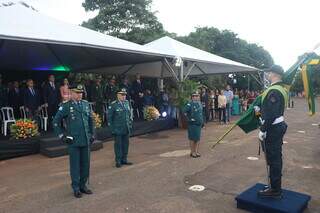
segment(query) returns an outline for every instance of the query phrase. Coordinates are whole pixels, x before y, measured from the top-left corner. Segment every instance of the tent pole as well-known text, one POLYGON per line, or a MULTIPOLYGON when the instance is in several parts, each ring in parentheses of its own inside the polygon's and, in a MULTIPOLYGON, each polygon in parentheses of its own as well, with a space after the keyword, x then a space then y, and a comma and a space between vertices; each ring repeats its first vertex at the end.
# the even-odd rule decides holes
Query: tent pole
POLYGON ((180 68, 180 76, 179 81, 182 82, 183 82, 184 78, 184 61, 182 60, 180 68))
POLYGON ((262 86, 263 86, 263 83, 260 83, 262 82, 258 80, 260 79, 258 79, 252 74, 249 75, 255 80, 262 86))
POLYGON ((187 73, 184 78, 185 81, 189 75, 194 67, 195 66, 195 62, 193 62, 191 66, 187 72, 187 73))
POLYGON ((195 64, 195 65, 203 74, 207 75, 207 72, 206 74, 204 70, 203 72, 203 70, 199 65, 195 64))
POLYGON ((126 74, 136 66, 136 64, 132 65, 126 70, 122 73, 121 74, 121 75, 125 75, 126 74))
POLYGON ((178 83, 179 81, 179 79, 174 71, 170 65, 166 58, 165 57, 163 64, 164 62, 164 66, 165 64, 173 76, 173 78, 174 76, 177 81, 178 83))

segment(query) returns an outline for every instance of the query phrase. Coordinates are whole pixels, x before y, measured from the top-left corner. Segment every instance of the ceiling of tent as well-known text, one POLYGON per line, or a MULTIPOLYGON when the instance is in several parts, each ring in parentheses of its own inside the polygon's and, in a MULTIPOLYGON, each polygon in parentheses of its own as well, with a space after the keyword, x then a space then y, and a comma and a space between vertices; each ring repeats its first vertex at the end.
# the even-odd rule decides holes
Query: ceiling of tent
MULTIPOLYGON (((178 56, 184 61, 183 65, 184 77, 189 76, 220 74, 235 73, 251 73, 259 71, 256 68, 237 62, 215 55, 180 42, 169 37, 164 37, 149 43, 143 46, 148 47, 155 51, 165 52, 169 55, 174 55, 176 59, 178 56)), ((174 59, 163 59, 162 62, 154 62, 141 64, 130 66, 123 66, 103 68, 89 70, 90 72, 99 73, 125 74, 134 75, 138 73, 148 77, 163 77, 163 78, 175 76, 179 78, 180 67, 176 67, 174 64, 174 59)))
POLYGON ((157 61, 161 61, 163 57, 174 57, 140 45, 110 36, 79 26, 68 24, 50 17, 45 16, 26 4, 18 3, 0 4, 0 70, 6 70, 21 71, 25 70, 80 71, 102 67, 106 67, 157 61))

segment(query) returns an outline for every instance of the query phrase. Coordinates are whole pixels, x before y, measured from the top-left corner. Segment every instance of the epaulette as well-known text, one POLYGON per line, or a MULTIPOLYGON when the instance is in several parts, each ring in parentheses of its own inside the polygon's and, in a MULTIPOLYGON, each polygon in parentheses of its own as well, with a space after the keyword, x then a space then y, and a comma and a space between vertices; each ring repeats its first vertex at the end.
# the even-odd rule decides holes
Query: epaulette
POLYGON ((84 102, 89 102, 86 100, 81 100, 84 102))
POLYGON ((111 104, 114 104, 118 101, 112 101, 111 104))

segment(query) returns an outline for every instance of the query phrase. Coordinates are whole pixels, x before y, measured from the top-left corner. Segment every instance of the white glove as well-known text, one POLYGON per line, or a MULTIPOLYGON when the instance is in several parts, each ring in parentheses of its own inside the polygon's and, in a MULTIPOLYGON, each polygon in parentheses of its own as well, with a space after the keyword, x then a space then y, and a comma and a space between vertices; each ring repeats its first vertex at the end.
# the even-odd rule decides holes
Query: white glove
POLYGON ((260 112, 260 107, 258 106, 254 106, 254 111, 256 112, 260 112))
POLYGON ((258 137, 260 141, 264 141, 266 138, 266 132, 259 131, 258 137))

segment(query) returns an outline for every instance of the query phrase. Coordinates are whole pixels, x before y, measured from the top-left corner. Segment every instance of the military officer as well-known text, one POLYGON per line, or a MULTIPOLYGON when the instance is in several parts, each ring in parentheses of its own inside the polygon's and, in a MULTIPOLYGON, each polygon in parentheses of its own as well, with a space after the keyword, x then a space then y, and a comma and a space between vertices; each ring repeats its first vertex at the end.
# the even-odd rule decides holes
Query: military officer
POLYGON ((112 102, 108 108, 108 124, 111 130, 115 140, 114 145, 115 159, 116 167, 119 168, 123 165, 132 165, 132 163, 127 160, 128 151, 129 147, 129 136, 131 132, 132 127, 132 123, 131 108, 129 103, 126 99, 127 91, 123 88, 117 92, 117 100, 112 102))
POLYGON ((117 91, 119 90, 117 86, 116 85, 116 78, 115 76, 111 76, 113 77, 111 78, 109 83, 106 87, 105 92, 105 98, 107 101, 108 105, 111 105, 109 104, 117 99, 117 91))
POLYGON ((192 100, 188 103, 186 105, 183 111, 188 121, 188 138, 190 142, 190 148, 191 150, 190 157, 195 158, 199 157, 201 156, 198 150, 199 150, 199 144, 201 133, 201 129, 203 125, 203 114, 202 105, 200 101, 200 95, 197 90, 197 92, 192 93, 192 100))
POLYGON ((92 194, 92 191, 86 186, 89 175, 90 159, 90 145, 94 140, 94 125, 92 117, 92 112, 88 102, 82 99, 83 88, 82 85, 71 86, 71 100, 67 102, 62 104, 59 108, 54 118, 53 123, 54 128, 55 132, 62 140, 64 142, 68 144, 68 149, 70 165, 70 172, 72 184, 71 185, 74 192, 74 196, 77 198, 82 198, 82 193, 87 194, 92 194), (65 131, 62 129, 61 124, 63 119, 65 119, 66 127, 65 131))
POLYGON ((104 114, 104 107, 105 101, 104 92, 104 88, 101 82, 102 78, 101 76, 98 76, 97 75, 95 84, 92 86, 91 91, 91 100, 95 105, 95 111, 99 114, 100 118, 103 118, 104 114))
POLYGON ((279 65, 274 65, 265 71, 267 74, 267 79, 270 81, 271 85, 262 95, 261 111, 262 125, 260 128, 259 136, 259 140, 264 142, 265 146, 264 149, 266 156, 267 162, 269 169, 270 187, 264 190, 258 192, 259 197, 264 197, 281 198, 282 192, 281 188, 282 166, 282 150, 283 138, 285 133, 287 129, 287 125, 284 120, 284 110, 287 105, 288 101, 288 94, 286 90, 282 85, 282 77, 284 73, 283 69, 279 65))

